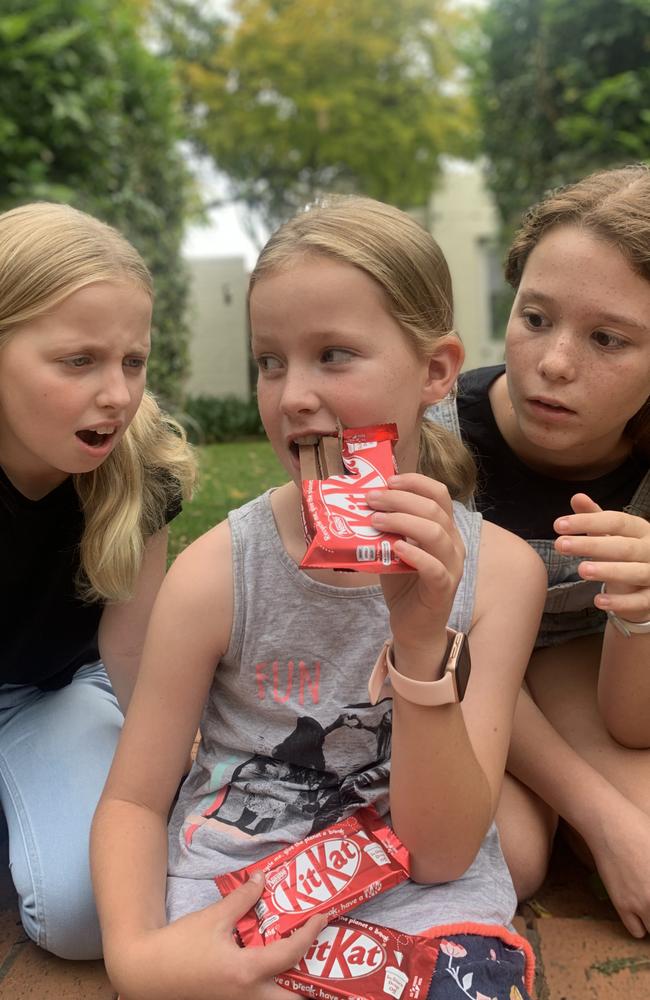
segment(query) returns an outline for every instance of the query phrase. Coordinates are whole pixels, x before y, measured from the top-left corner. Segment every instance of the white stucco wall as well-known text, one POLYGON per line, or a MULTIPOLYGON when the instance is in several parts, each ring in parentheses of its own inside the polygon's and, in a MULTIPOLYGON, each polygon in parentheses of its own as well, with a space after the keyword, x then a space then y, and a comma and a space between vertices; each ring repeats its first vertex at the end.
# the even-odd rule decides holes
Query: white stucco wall
POLYGON ((190 373, 185 390, 192 395, 202 394, 220 396, 232 394, 245 399, 250 398, 246 310, 247 275, 242 257, 193 259, 186 261, 190 274, 188 321, 191 332, 189 349, 190 357, 190 373))
POLYGON ((453 284, 456 327, 462 338, 466 352, 465 369, 498 362, 503 357, 503 340, 494 337, 491 329, 490 286, 494 279, 494 264, 492 247, 498 231, 498 219, 492 200, 484 184, 480 167, 474 164, 452 163, 446 168, 429 205, 429 225, 449 264, 453 284))

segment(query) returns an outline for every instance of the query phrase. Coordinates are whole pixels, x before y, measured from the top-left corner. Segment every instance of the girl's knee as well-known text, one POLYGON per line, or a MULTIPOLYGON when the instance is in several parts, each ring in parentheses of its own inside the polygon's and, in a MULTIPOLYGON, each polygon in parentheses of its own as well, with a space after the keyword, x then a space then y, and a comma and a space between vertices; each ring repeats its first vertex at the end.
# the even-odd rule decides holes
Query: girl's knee
POLYGON ((540 887, 546 876, 557 825, 557 817, 550 807, 527 788, 507 775, 496 818, 503 853, 511 875, 518 900, 530 898, 540 887))
POLYGON ((24 872, 15 877, 15 886, 18 893, 18 905, 22 923, 26 933, 38 946, 62 959, 73 960, 90 960, 102 958, 101 937, 90 878, 67 879, 62 883, 58 877, 49 881, 44 877, 37 886, 30 873, 24 872))

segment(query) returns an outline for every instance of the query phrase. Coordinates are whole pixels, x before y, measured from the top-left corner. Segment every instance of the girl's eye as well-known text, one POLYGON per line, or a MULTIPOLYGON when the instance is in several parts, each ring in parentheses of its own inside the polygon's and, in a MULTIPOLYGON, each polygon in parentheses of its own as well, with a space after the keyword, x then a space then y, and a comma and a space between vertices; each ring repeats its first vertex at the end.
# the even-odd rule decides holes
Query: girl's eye
POLYGON ((600 347, 607 349, 618 349, 624 347, 626 342, 620 337, 602 330, 597 330, 592 333, 592 338, 598 345, 600 347))
POLYGON ((534 329, 542 329, 547 323, 545 317, 540 313, 534 310, 523 310, 523 317, 529 326, 534 329))
POLYGON ((133 358, 126 358, 123 363, 125 367, 132 369, 136 371, 139 371, 145 368, 147 362, 145 358, 131 357, 133 358))
POLYGON ((270 355, 262 355, 255 359, 259 370, 265 373, 269 373, 277 370, 281 367, 281 363, 279 359, 270 355))
POLYGON ((326 363, 331 364, 342 363, 348 361, 352 354, 350 350, 332 348, 334 349, 328 349, 323 352, 321 356, 321 360, 326 363))
POLYGON ((81 368, 91 363, 92 359, 87 356, 77 356, 74 357, 63 359, 65 364, 71 367, 76 368, 81 368))

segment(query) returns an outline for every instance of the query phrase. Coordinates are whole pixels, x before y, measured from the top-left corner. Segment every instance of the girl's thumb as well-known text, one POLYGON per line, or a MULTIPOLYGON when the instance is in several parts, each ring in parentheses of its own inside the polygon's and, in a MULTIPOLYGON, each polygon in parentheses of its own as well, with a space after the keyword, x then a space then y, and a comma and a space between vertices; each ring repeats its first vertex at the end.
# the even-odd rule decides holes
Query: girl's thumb
POLYGON ((576 513, 590 513, 601 512, 602 508, 586 494, 582 493, 577 493, 571 499, 571 506, 575 514, 576 513))
POLYGON ((216 905, 221 907, 221 914, 234 923, 254 906, 261 894, 264 887, 264 875, 256 870, 249 879, 226 896, 216 905))

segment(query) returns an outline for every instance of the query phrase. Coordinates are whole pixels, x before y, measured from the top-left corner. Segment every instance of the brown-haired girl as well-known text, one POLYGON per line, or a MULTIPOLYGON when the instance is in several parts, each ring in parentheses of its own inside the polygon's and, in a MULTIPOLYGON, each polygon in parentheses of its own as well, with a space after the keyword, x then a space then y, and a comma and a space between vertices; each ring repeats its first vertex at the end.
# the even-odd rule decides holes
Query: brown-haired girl
POLYGON ((521 781, 507 779, 499 811, 499 829, 520 896, 530 895, 544 874, 558 812, 570 826, 570 839, 585 860, 593 860, 622 919, 632 934, 642 937, 650 926, 650 445, 650 167, 639 165, 599 172, 551 194, 527 214, 507 256, 506 275, 516 293, 506 333, 506 364, 462 374, 455 408, 447 402, 429 414, 459 429, 479 460, 479 487, 475 502, 486 518, 524 537, 546 562, 549 588, 545 614, 526 678, 531 697, 521 694, 508 769, 521 781))

